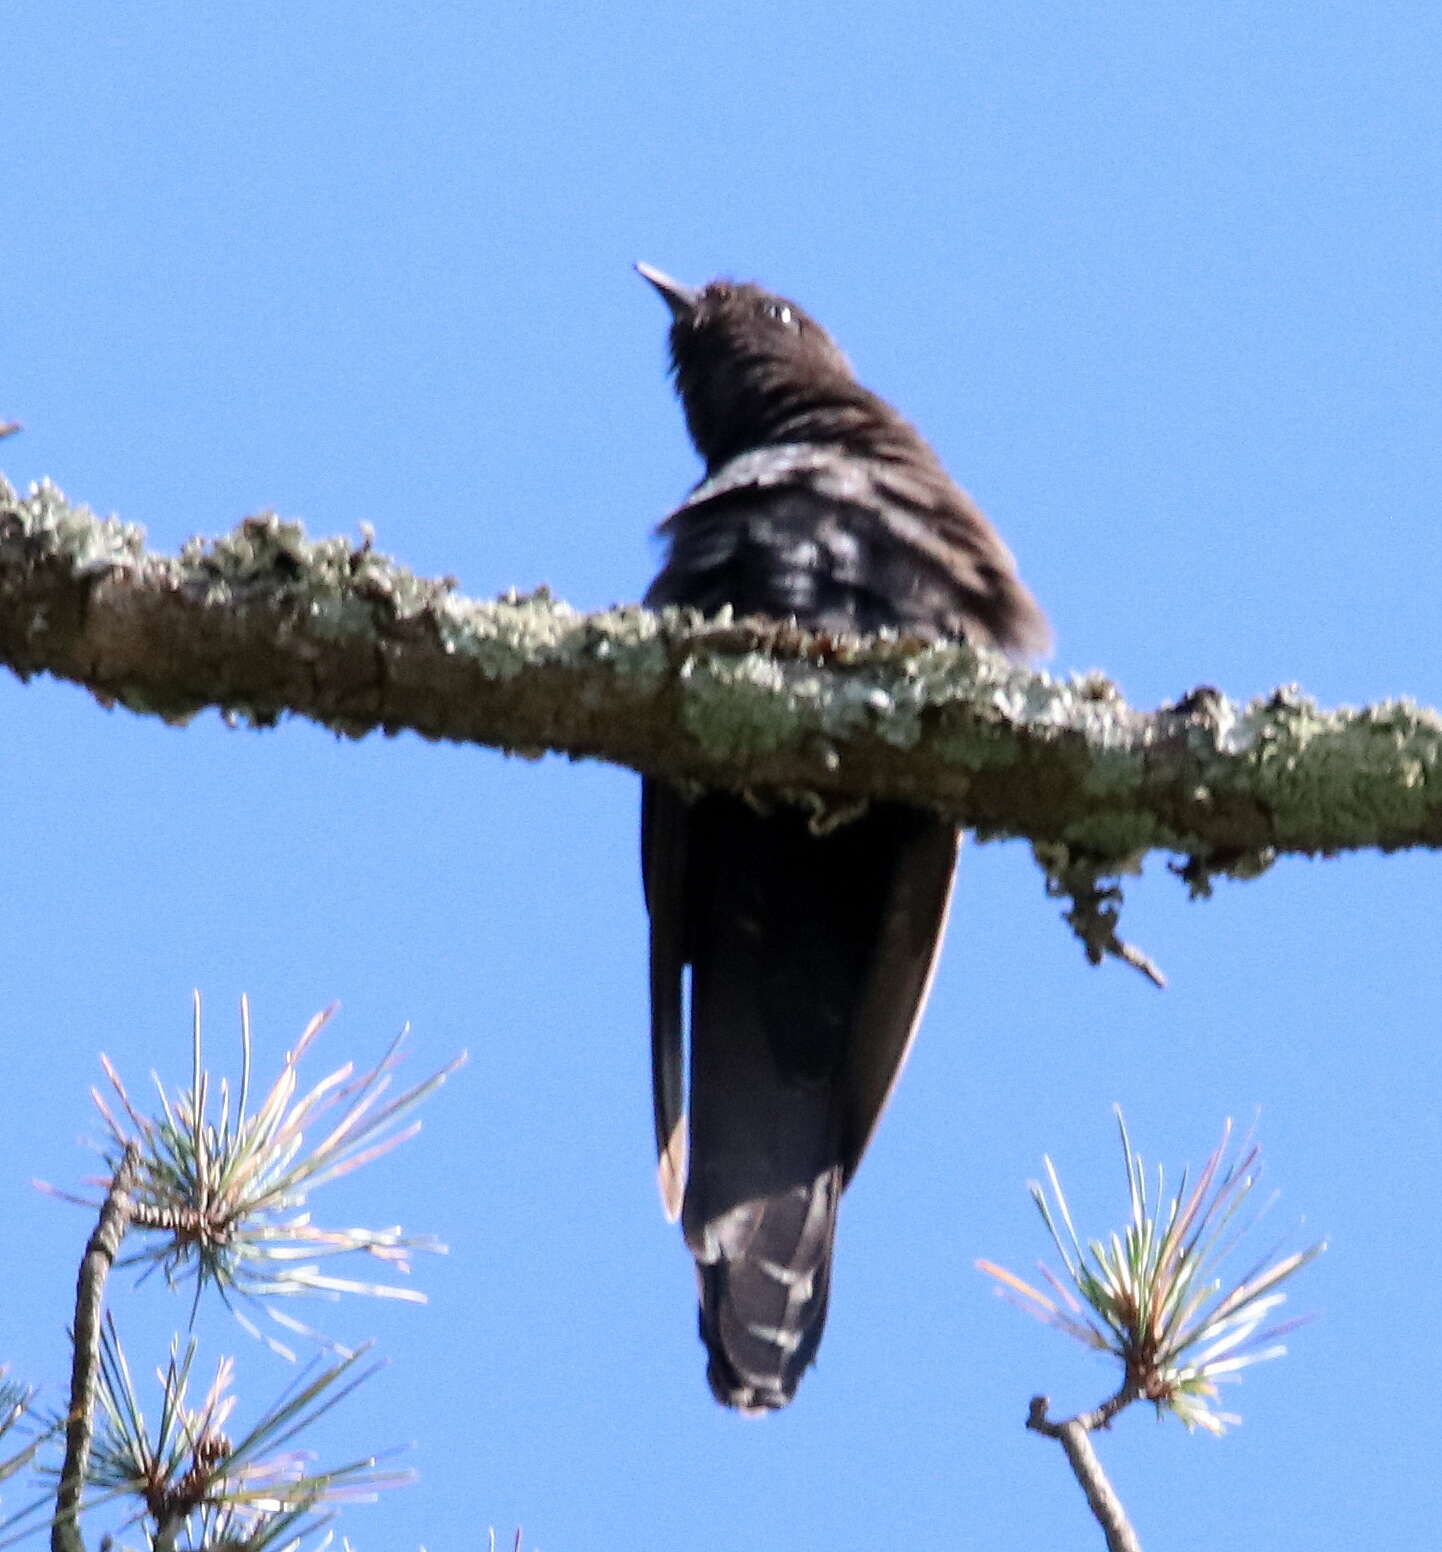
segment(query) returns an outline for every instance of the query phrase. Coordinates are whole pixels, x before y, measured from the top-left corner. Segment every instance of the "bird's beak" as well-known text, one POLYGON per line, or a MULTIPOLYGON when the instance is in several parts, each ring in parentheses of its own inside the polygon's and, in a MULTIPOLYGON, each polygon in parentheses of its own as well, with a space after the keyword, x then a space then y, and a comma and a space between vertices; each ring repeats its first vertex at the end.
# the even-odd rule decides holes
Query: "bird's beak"
POLYGON ((637 262, 634 269, 655 288, 666 303, 674 319, 679 322, 689 319, 696 309, 700 296, 700 289, 687 286, 648 264, 637 262))

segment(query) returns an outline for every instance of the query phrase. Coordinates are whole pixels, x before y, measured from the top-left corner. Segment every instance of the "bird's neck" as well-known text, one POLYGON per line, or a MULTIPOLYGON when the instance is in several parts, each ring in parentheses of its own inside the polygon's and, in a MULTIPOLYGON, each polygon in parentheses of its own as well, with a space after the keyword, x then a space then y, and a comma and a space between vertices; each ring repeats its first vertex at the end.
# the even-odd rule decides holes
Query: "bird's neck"
POLYGON ((886 460, 934 461, 934 457, 915 430, 878 397, 850 384, 829 395, 819 395, 812 384, 790 391, 783 385, 775 385, 758 414, 737 418, 714 428, 703 450, 709 476, 742 453, 763 447, 805 444, 832 447, 854 456, 886 460))

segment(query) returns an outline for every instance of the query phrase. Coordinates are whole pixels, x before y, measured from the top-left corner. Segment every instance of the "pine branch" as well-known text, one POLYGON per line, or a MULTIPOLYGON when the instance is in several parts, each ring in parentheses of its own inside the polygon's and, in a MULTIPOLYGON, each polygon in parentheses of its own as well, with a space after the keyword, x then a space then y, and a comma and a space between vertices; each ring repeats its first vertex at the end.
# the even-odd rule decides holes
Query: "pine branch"
POLYGON ((1026 1427, 1059 1442, 1093 1513, 1105 1536, 1108 1552, 1141 1552, 1141 1544, 1123 1506, 1102 1466, 1089 1437, 1093 1430, 1109 1427, 1113 1417, 1135 1397, 1125 1389, 1097 1408, 1062 1422, 1053 1422, 1047 1418, 1048 1400, 1043 1396, 1032 1397, 1026 1427))
POLYGON ((105 1287, 129 1224, 132 1207, 131 1197, 140 1155, 136 1145, 126 1147, 110 1180, 95 1229, 90 1238, 79 1270, 75 1313, 70 1404, 66 1420, 66 1447, 51 1530, 51 1552, 86 1552, 78 1521, 94 1434, 95 1397, 100 1366, 101 1326, 105 1287))

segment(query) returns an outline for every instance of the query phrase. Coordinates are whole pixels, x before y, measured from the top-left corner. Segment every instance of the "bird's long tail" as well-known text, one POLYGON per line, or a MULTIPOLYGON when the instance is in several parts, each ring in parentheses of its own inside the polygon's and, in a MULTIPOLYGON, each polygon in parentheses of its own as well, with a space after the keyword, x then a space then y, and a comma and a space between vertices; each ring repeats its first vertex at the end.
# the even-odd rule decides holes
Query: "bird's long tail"
POLYGON ((838 1164, 821 1172, 810 1184, 799 1184, 776 1196, 738 1206, 709 1224, 696 1252, 700 1297, 700 1332, 709 1354, 707 1377, 716 1400, 745 1412, 763 1412, 787 1405, 815 1355, 825 1324, 838 1199, 843 1185, 838 1164))
POLYGON ((712 1392, 725 1404, 749 1412, 786 1406, 817 1351, 826 1317, 838 1203, 905 1057, 924 996, 945 912, 957 842, 955 829, 920 811, 880 803, 852 822, 818 834, 806 813, 789 807, 759 812, 742 799, 712 793, 689 805, 657 786, 647 796, 648 858, 660 865, 650 871, 657 1135, 668 1207, 679 1184, 671 1164, 680 1117, 680 966, 690 965, 689 1156, 680 1215, 700 1281, 700 1324, 712 1392))

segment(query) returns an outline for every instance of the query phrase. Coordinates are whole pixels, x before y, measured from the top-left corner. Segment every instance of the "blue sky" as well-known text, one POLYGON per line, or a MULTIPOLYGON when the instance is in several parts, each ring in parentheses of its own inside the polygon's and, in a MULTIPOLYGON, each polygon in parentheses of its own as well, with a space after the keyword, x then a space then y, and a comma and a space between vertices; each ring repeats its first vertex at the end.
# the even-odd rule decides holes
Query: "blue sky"
MULTIPOLYGON (((28 428, 0 448, 0 468, 143 524, 161 550, 270 506, 322 535, 374 524, 381 548, 478 596, 544 582, 582 608, 638 598, 658 561, 649 531, 697 474, 664 374, 664 311, 628 265, 758 278, 798 299, 839 337, 865 381, 904 408, 999 525, 1057 629, 1056 670, 1104 668, 1143 706, 1207 682, 1244 696, 1295 680, 1326 703, 1442 696, 1437 630, 1442 324, 1442 12, 1429 3, 756 5, 42 5, 7 6, 0 415, 28 428)), ((238 996, 251 994, 261 1066, 273 1066, 318 1006, 344 1004, 310 1070, 375 1055, 410 1020, 417 1077, 468 1046, 471 1063, 429 1108, 424 1136, 367 1184, 338 1186, 329 1220, 400 1221, 453 1247, 415 1273, 431 1306, 322 1310, 339 1335, 378 1337, 394 1363, 324 1431, 333 1456, 410 1441, 420 1485, 346 1517, 359 1546, 465 1547, 521 1522, 536 1548, 1098 1545, 1058 1451, 1020 1428, 1032 1392, 1081 1407, 1110 1389, 1109 1370, 994 1300, 971 1264, 983 1255, 1024 1271, 1045 1246, 1024 1187, 1050 1151, 1095 1232, 1120 1215, 1113 1101, 1149 1159, 1200 1162, 1228 1116, 1258 1124, 1279 1198, 1262 1236, 1333 1247, 1294 1287, 1293 1307, 1319 1317, 1230 1397, 1246 1423, 1219 1442, 1129 1414, 1100 1448, 1149 1548, 1411 1546, 1442 1511, 1433 1444, 1416 1406, 1442 1383, 1432 1314, 1442 1261, 1428 1210, 1442 1187, 1438 859, 1427 854, 1294 862, 1193 906, 1157 858, 1130 891, 1126 928, 1169 972, 1165 995, 1118 967, 1087 968, 1022 846, 968 847, 935 996, 911 1066, 843 1212, 832 1316, 820 1363, 789 1413, 752 1423, 722 1413, 705 1390, 689 1259, 656 1205, 651 1168, 634 776, 400 739, 346 744, 299 722, 259 735, 203 717, 182 731, 101 709, 75 687, 2 678, 0 1020, 6 1059, 0 1210, 9 1246, 0 1349, 22 1376, 58 1383, 83 1217, 31 1191, 31 1175, 70 1185, 86 1173, 87 1093, 104 1049, 133 1083, 186 1077, 190 988, 202 989, 216 1065, 232 1065, 238 996)), ((185 1308, 150 1286, 119 1301, 132 1360, 144 1370, 185 1308)), ((235 1349, 256 1404, 282 1388, 282 1368, 222 1320, 206 1350, 235 1349)))

